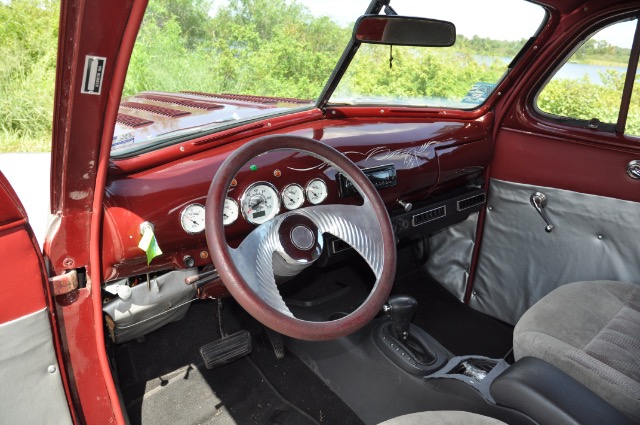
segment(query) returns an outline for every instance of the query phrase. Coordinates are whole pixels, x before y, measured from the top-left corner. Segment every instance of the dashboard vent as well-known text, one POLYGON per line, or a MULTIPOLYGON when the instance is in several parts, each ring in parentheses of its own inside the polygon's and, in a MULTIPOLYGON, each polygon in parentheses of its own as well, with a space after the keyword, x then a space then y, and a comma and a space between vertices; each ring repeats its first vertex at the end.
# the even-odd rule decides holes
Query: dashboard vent
POLYGON ((134 97, 139 98, 160 102, 178 105, 192 108, 205 110, 209 111, 223 108, 224 106, 220 104, 212 102, 206 101, 200 101, 189 99, 171 96, 162 95, 146 94, 139 94, 134 97))
POLYGON ((457 210, 460 211, 479 205, 484 204, 486 197, 484 193, 483 193, 461 200, 457 201, 457 210))
POLYGON ((150 120, 131 115, 119 113, 117 115, 116 122, 120 124, 124 125, 128 127, 135 128, 153 124, 155 122, 150 120))
POLYGON ((125 102, 120 105, 124 107, 136 110, 140 110, 172 118, 178 117, 191 114, 190 112, 186 111, 163 107, 136 102, 125 102))
POLYGON ((434 220, 446 216, 446 206, 442 206, 438 207, 413 216, 412 222, 413 228, 420 225, 434 220))

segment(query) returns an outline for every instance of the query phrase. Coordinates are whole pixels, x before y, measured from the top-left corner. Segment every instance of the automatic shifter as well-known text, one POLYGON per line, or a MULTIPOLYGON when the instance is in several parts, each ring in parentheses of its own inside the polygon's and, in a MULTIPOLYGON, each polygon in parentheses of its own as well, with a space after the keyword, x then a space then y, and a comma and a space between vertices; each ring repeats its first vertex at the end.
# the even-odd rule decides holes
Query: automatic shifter
POLYGON ((397 365, 412 375, 425 376, 439 369, 447 362, 449 354, 438 342, 418 326, 410 323, 417 310, 418 304, 414 298, 404 295, 395 295, 390 297, 383 307, 383 311, 390 320, 382 320, 375 329, 374 341, 386 356, 397 365))
POLYGON ((387 304, 384 305, 383 310, 393 322, 396 335, 397 338, 402 341, 407 341, 411 321, 417 310, 418 304, 414 298, 404 295, 394 295, 389 298, 387 304))

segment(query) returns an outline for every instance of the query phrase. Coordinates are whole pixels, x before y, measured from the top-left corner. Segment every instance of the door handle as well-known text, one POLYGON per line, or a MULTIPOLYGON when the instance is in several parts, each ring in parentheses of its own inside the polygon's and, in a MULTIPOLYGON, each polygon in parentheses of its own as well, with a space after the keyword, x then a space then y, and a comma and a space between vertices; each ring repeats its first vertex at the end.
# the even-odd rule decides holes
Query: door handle
POLYGON ((628 163, 626 171, 629 176, 634 179, 640 179, 640 160, 633 160, 628 163))
POLYGON ((546 206, 548 201, 546 195, 540 192, 536 192, 531 195, 530 200, 531 204, 536 210, 544 220, 546 224, 545 231, 549 233, 553 231, 554 226, 549 219, 546 214, 544 210, 546 206))

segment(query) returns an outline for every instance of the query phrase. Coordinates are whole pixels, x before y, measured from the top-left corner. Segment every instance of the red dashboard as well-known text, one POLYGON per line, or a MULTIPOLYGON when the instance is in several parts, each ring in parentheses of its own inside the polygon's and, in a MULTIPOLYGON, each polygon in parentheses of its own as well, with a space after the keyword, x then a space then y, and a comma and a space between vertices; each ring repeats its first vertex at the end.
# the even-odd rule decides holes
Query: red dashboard
MULTIPOLYGON (((380 120, 357 118, 325 119, 305 123, 268 133, 288 133, 319 140, 339 150, 363 169, 387 165, 395 167, 396 180, 392 186, 379 191, 391 215, 396 210, 401 211, 398 199, 418 205, 432 196, 466 184, 482 175, 490 160, 491 142, 487 116, 466 122, 445 120, 400 118, 380 120)), ((126 173, 113 173, 106 186, 104 229, 103 260, 105 281, 140 274, 148 270, 144 252, 137 247, 140 237, 140 223, 151 222, 163 254, 151 261, 151 271, 186 267, 192 262, 199 266, 210 264, 204 233, 188 234, 181 225, 181 214, 186 207, 193 204, 204 204, 211 180, 222 162, 233 149, 252 138, 246 138, 147 169, 126 173)), ((292 151, 280 151, 264 154, 245 166, 236 176, 236 185, 230 188, 229 197, 239 203, 247 187, 256 182, 269 182, 280 194, 285 186, 295 183, 305 189, 310 180, 321 179, 327 186, 327 196, 323 203, 354 203, 357 198, 340 196, 335 170, 312 156, 292 151)), ((232 245, 239 243, 254 227, 241 213, 234 222, 227 226, 227 238, 232 245)), ((302 207, 311 205, 307 196, 302 207)))

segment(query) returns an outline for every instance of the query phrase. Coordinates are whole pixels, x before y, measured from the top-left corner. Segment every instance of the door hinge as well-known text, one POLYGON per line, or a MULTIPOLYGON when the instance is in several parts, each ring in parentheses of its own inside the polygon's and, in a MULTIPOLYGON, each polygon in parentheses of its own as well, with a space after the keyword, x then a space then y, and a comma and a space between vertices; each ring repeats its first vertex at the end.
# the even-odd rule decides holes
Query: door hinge
POLYGON ((71 270, 67 272, 67 273, 49 278, 49 282, 51 283, 53 294, 55 296, 63 295, 71 292, 78 289, 78 274, 76 270, 71 270))

